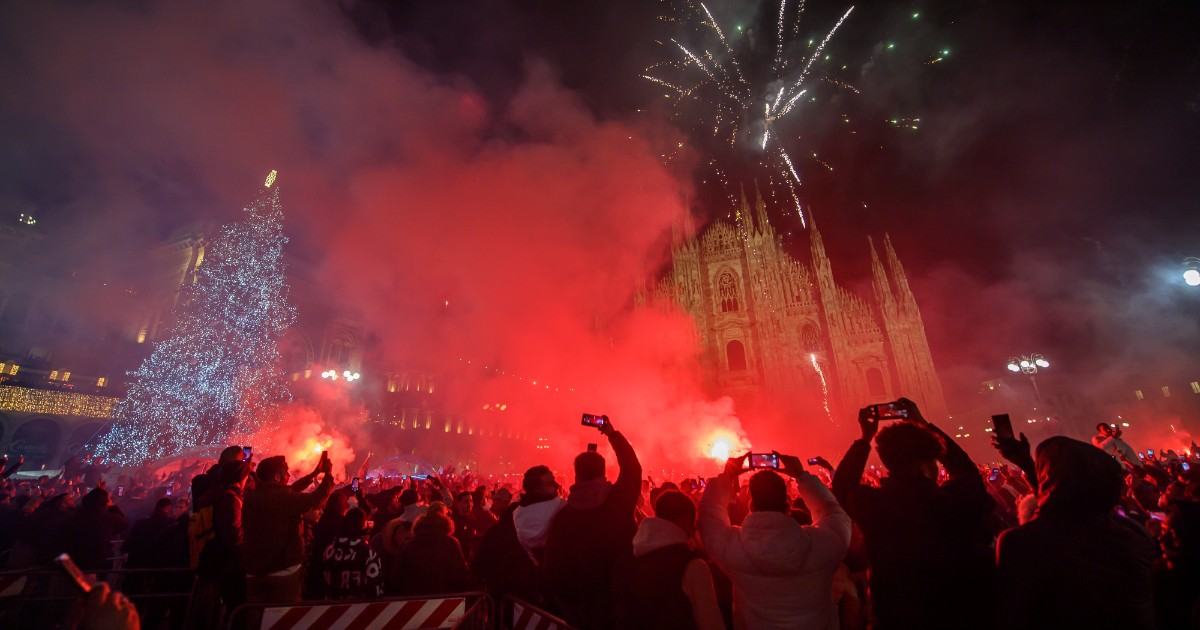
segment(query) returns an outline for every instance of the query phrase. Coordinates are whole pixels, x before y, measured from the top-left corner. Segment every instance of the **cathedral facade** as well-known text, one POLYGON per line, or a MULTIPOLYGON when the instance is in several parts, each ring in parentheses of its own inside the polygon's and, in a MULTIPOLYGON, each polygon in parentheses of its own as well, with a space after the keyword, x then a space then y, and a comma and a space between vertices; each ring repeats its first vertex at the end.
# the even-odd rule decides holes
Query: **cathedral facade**
POLYGON ((728 394, 747 402, 769 402, 788 410, 826 415, 833 423, 853 422, 855 410, 870 404, 887 402, 903 396, 916 401, 930 421, 941 421, 947 414, 942 388, 933 363, 920 311, 889 237, 883 238, 883 259, 870 239, 873 295, 866 299, 836 284, 816 223, 811 223, 811 261, 803 263, 784 250, 782 240, 768 220, 765 203, 758 194, 752 207, 744 197, 733 223, 718 220, 693 238, 678 234, 672 250, 672 266, 655 287, 652 298, 660 304, 674 304, 686 311, 695 323, 706 387, 715 394, 728 394))

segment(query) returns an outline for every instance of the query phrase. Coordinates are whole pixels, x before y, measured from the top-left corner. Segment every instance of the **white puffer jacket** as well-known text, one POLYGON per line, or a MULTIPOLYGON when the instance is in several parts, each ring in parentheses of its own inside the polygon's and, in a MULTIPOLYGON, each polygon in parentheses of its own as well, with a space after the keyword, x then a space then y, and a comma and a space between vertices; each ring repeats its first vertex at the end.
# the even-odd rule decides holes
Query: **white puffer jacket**
POLYGON ((732 476, 723 474, 707 487, 700 504, 700 531, 707 553, 731 579, 734 586, 734 623, 738 630, 801 628, 832 630, 838 629, 838 614, 832 598, 832 580, 845 555, 851 538, 851 520, 827 488, 814 476, 804 472, 797 481, 801 496, 812 513, 813 525, 802 526, 790 516, 777 512, 751 512, 740 527, 731 526, 727 507, 734 497, 735 481, 732 476))

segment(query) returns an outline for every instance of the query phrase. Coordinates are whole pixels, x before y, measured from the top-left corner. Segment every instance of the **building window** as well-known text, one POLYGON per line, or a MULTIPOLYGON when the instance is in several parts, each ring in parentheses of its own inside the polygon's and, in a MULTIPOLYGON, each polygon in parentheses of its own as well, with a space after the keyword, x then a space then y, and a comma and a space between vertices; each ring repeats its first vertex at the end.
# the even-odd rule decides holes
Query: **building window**
POLYGON ((1161 389, 1162 393, 1164 397, 1170 397, 1170 393, 1169 388, 1168 386, 1162 386, 1161 389))
POLYGON ((1200 382, 1194 381, 1190 383, 1191 390, 1196 394, 1200 394, 1200 382))
POLYGON ((1141 390, 1135 390, 1134 393, 1136 399, 1141 401, 1144 397, 1143 391, 1141 390))
POLYGON ((726 347, 727 355, 727 363, 729 371, 743 371, 747 369, 747 365, 744 345, 739 340, 733 340, 728 343, 726 347))
POLYGON ((107 381, 106 377, 99 377, 97 380, 97 387, 104 387, 107 385, 107 381))
POLYGON ((9 370, 8 373, 10 376, 14 376, 18 373, 19 367, 17 364, 13 364, 9 366, 9 370))
POLYGON ((66 382, 68 382, 71 374, 71 372, 67 371, 66 371, 61 374, 61 381, 65 383, 66 382))
POLYGON ((871 396, 878 398, 886 397, 887 393, 882 373, 878 368, 868 368, 865 373, 868 389, 871 396))
POLYGON ((718 294, 721 308, 721 312, 735 312, 739 310, 739 305, 737 284, 732 273, 726 271, 720 277, 718 281, 718 294))
POLYGON ((813 324, 805 324, 801 331, 801 339, 804 352, 811 353, 821 351, 821 343, 817 329, 813 324))
POLYGON ((50 380, 57 381, 59 377, 59 372, 56 370, 50 372, 49 377, 50 380))

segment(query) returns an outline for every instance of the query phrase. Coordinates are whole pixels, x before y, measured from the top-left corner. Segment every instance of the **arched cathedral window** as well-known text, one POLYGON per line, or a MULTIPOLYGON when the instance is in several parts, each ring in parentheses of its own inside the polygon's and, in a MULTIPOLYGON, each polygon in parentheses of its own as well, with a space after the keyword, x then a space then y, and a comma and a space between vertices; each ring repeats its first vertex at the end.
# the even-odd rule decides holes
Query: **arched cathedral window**
POLYGON ((739 311, 738 290, 736 281, 732 273, 726 271, 719 277, 718 284, 718 294, 721 308, 721 312, 734 312, 739 311))
POLYGON ((870 395, 878 399, 887 396, 887 392, 882 373, 879 369, 872 367, 865 370, 865 375, 870 395))
POLYGON ((811 324, 806 324, 801 331, 801 340, 804 351, 809 353, 822 351, 822 344, 819 336, 816 327, 811 324))
POLYGON ((738 340, 729 341, 726 347, 728 369, 731 371, 743 371, 747 369, 747 364, 744 345, 738 340))

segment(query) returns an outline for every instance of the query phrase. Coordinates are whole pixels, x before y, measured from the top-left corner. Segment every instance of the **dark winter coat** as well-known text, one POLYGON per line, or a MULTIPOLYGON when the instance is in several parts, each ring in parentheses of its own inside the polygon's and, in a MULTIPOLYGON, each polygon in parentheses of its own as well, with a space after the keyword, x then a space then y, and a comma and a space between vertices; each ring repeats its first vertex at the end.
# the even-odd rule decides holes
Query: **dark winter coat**
POLYGON ((388 580, 387 589, 391 595, 420 595, 463 591, 468 588, 470 580, 466 562, 458 541, 451 534, 452 525, 448 517, 437 515, 426 515, 418 520, 413 529, 414 537, 401 549, 388 580))
POLYGON ((471 564, 474 575, 483 581, 489 594, 496 602, 511 594, 532 603, 541 603, 540 570, 518 539, 513 520, 513 514, 520 504, 512 504, 501 516, 498 522, 483 535, 478 551, 471 564))
POLYGON ((1059 436, 1048 439, 1038 446, 1037 468, 1040 491, 1038 514, 1030 523, 1003 532, 997 544, 997 558, 1001 628, 1119 628, 1129 630, 1154 627, 1154 597, 1152 585, 1152 566, 1159 553, 1158 544, 1140 524, 1113 513, 1123 488, 1123 469, 1113 458, 1089 444, 1059 436))
POLYGON ((155 566, 155 550, 166 533, 176 522, 167 512, 156 512, 151 517, 137 521, 132 528, 122 547, 123 551, 128 554, 127 567, 132 568, 146 568, 155 566))
POLYGON ((886 477, 879 488, 860 484, 870 449, 870 441, 856 440, 837 469, 832 485, 834 494, 862 532, 871 567, 873 605, 880 630, 899 628, 990 628, 995 600, 993 589, 994 568, 986 522, 995 507, 976 466, 962 449, 942 434, 947 449, 943 461, 950 479, 940 486, 936 481, 920 477, 886 477))
POLYGON ((256 489, 246 497, 243 510, 244 547, 243 558, 246 573, 253 575, 265 575, 299 565, 303 562, 305 555, 303 536, 303 514, 323 504, 332 490, 332 477, 326 474, 320 485, 311 493, 302 493, 290 487, 262 480, 258 482, 256 489))
POLYGON ((78 566, 85 571, 92 572, 111 568, 111 562, 107 559, 113 555, 112 540, 118 537, 128 526, 128 521, 118 508, 114 506, 109 507, 102 504, 94 506, 88 504, 85 497, 84 505, 80 507, 67 523, 66 530, 67 551, 78 566))
POLYGON ((609 436, 620 470, 617 480, 606 492, 598 490, 598 481, 581 482, 573 486, 567 504, 555 517, 545 549, 543 564, 548 604, 568 621, 583 628, 608 628, 613 624, 612 571, 615 560, 629 553, 637 525, 634 514, 640 492, 641 466, 632 447, 622 434, 615 432, 609 436))

